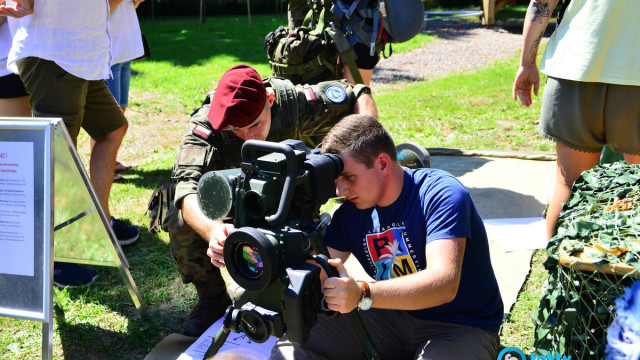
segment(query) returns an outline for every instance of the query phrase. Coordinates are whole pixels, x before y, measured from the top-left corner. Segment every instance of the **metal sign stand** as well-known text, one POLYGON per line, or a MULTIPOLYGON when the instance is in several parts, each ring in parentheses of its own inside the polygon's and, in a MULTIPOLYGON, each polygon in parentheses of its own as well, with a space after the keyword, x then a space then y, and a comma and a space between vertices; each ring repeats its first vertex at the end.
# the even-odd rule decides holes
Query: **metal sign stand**
POLYGON ((11 220, 0 223, 0 242, 6 246, 4 256, 13 256, 12 250, 17 247, 17 259, 34 265, 25 266, 19 270, 0 268, 0 315, 42 322, 42 359, 50 360, 53 355, 53 278, 54 260, 86 264, 118 267, 130 295, 138 311, 145 311, 142 298, 129 271, 129 264, 117 241, 71 139, 61 119, 31 118, 0 118, 0 191, 10 195, 19 193, 25 199, 18 208, 11 198, 0 205, 0 217, 11 220), (25 211, 34 216, 25 222, 25 211), (22 148, 33 149, 26 157, 22 148), (24 252, 32 248, 32 258, 24 252), (56 238, 54 254, 54 231, 56 238), (54 207, 56 201, 59 205, 54 207))

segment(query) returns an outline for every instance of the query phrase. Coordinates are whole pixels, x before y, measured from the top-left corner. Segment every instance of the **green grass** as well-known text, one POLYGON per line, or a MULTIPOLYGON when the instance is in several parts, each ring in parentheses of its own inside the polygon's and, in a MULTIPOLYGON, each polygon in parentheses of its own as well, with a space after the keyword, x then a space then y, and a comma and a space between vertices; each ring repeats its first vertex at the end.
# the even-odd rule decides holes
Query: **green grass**
POLYGON ((552 151, 551 143, 537 136, 536 129, 540 103, 536 101, 532 107, 526 108, 511 98, 511 88, 518 61, 515 56, 506 60, 495 62, 477 72, 455 74, 436 80, 424 82, 418 82, 399 91, 386 92, 374 97, 378 106, 380 119, 390 131, 396 142, 414 141, 428 147, 446 147, 472 149, 482 149, 552 151))
MULTIPOLYGON (((141 28, 149 43, 151 58, 147 60, 133 63, 132 69, 137 76, 133 77, 131 86, 150 94, 150 98, 143 101, 133 99, 133 105, 145 110, 169 113, 186 113, 198 106, 205 94, 215 88, 214 79, 219 79, 228 68, 239 63, 245 63, 252 66, 264 77, 270 76, 270 68, 263 48, 265 35, 284 23, 278 16, 264 15, 252 16, 252 29, 248 32, 248 22, 246 16, 230 16, 210 18, 203 26, 197 26, 197 19, 189 18, 173 18, 169 21, 165 20, 157 20, 153 23, 149 20, 141 20, 141 28)), ((412 50, 431 40, 432 35, 420 34, 409 42, 394 45, 394 52, 399 53, 412 50)))
POLYGON ((207 92, 216 88, 211 79, 219 79, 228 68, 239 63, 245 63, 254 67, 262 76, 268 76, 270 70, 263 47, 264 39, 267 33, 276 29, 283 22, 279 17, 266 15, 252 16, 252 29, 248 32, 248 22, 246 16, 210 17, 203 26, 199 26, 197 18, 184 18, 158 19, 152 23, 149 19, 141 21, 141 28, 149 43, 151 58, 147 60, 133 63, 133 69, 137 75, 132 79, 132 86, 154 95, 152 99, 133 104, 143 108, 150 107, 152 111, 170 112, 189 112, 196 107, 207 92))
MULTIPOLYGON (((147 231, 146 205, 153 188, 169 180, 176 152, 188 115, 202 100, 205 93, 215 87, 212 81, 219 78, 226 69, 239 62, 251 64, 264 76, 270 75, 262 45, 264 35, 286 21, 278 17, 262 15, 253 17, 252 31, 248 32, 246 17, 212 17, 200 28, 197 19, 156 19, 155 23, 143 20, 142 28, 150 43, 152 58, 134 64, 130 108, 127 113, 131 126, 120 151, 119 160, 136 162, 141 166, 123 174, 126 180, 114 185, 110 200, 112 213, 140 227, 140 240, 123 250, 130 263, 132 276, 148 309, 145 316, 138 314, 117 269, 107 267, 94 267, 101 277, 97 283, 85 289, 55 290, 54 309, 54 359, 141 359, 168 334, 180 331, 182 322, 197 300, 193 287, 183 285, 170 252, 167 233, 151 234, 147 231)), ((396 90, 388 87, 374 93, 382 120, 398 142, 415 141, 429 147, 441 146, 470 149, 548 150, 551 144, 540 138, 534 130, 539 111, 539 100, 529 110, 511 100, 510 90, 517 64, 515 57, 494 63, 475 72, 453 74, 438 80, 414 83, 396 90)), ((533 272, 516 304, 510 320, 504 327, 501 344, 529 349, 532 339, 531 317, 535 309, 545 275, 541 267, 544 253, 539 251, 532 261, 533 272)), ((0 317, 0 358, 14 360, 41 358, 41 323, 0 317)), ((79 151, 85 163, 88 154, 86 135, 79 138, 79 151)), ((401 51, 408 51, 432 39, 421 35, 401 51)))
POLYGON ((546 259, 546 250, 542 249, 534 252, 531 263, 531 271, 526 282, 521 290, 509 316, 503 323, 501 333, 501 344, 506 347, 511 346, 520 348, 526 354, 530 354, 534 352, 532 344, 534 332, 534 326, 531 318, 535 317, 539 301, 542 295, 542 284, 548 279, 548 272, 544 269, 543 264, 546 259))

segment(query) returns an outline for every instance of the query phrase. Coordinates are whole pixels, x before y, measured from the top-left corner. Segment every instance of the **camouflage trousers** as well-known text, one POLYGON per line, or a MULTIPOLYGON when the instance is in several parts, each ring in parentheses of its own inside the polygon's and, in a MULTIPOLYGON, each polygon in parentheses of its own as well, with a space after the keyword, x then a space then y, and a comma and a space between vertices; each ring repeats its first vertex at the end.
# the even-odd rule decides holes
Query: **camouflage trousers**
POLYGON ((226 291, 226 285, 220 273, 220 269, 211 264, 210 259, 206 253, 208 246, 208 242, 197 234, 186 222, 183 217, 181 210, 171 207, 163 226, 164 230, 169 232, 171 252, 177 263, 178 270, 181 275, 184 284, 193 283, 200 298, 215 297, 222 296, 226 291))

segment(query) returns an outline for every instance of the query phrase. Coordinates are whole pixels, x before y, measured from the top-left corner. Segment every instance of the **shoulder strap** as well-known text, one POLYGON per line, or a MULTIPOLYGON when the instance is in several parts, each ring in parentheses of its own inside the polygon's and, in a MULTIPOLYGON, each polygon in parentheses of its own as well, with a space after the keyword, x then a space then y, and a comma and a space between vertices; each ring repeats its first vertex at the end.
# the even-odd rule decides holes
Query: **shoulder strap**
POLYGON ((264 80, 265 85, 270 85, 274 90, 276 99, 274 100, 280 105, 281 113, 282 126, 285 127, 295 123, 298 117, 298 107, 296 99, 295 87, 291 81, 286 80, 275 77, 272 77, 264 80))
POLYGON ((349 69, 351 73, 356 84, 363 84, 364 82, 355 61, 356 56, 353 48, 342 31, 339 29, 333 27, 327 28, 327 33, 331 36, 341 59, 349 69))

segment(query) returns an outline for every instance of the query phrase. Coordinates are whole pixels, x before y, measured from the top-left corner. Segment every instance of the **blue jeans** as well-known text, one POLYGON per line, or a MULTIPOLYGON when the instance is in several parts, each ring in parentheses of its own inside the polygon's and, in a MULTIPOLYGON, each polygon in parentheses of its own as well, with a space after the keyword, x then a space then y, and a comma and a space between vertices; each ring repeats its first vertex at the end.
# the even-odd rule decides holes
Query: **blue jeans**
POLYGON ((111 67, 113 78, 107 79, 107 85, 117 102, 121 108, 127 108, 128 106, 129 89, 130 85, 131 71, 130 62, 125 62, 116 64, 111 67))

